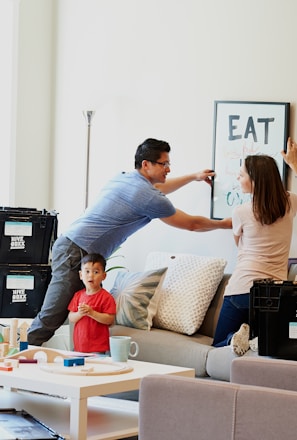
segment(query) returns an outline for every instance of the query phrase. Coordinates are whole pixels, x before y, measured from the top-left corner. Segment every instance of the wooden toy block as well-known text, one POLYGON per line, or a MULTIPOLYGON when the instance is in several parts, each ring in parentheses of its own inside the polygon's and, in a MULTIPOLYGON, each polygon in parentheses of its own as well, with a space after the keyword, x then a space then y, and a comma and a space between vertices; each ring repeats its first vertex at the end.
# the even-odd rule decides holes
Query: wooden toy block
POLYGON ((83 365, 85 364, 85 359, 83 358, 72 358, 68 359, 64 359, 64 366, 66 367, 70 367, 74 366, 83 365))
POLYGON ((20 351, 27 350, 28 348, 28 342, 26 341, 20 341, 19 343, 19 347, 20 351))
POLYGON ((13 371, 13 367, 12 366, 0 365, 0 371, 13 371))

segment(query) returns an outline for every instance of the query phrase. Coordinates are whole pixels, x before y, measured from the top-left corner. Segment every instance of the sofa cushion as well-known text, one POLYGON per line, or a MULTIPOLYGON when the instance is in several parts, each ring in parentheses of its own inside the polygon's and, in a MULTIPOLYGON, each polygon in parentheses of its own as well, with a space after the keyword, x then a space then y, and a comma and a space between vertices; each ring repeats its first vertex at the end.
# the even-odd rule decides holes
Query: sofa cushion
POLYGON ((165 329, 190 335, 194 334, 200 327, 203 321, 208 308, 216 292, 218 286, 223 276, 226 264, 226 260, 221 258, 200 256, 192 254, 178 254, 163 252, 150 252, 147 257, 145 269, 155 269, 166 266, 168 270, 160 289, 160 299, 156 315, 153 322, 154 327, 165 329))
POLYGON ((212 338, 198 334, 190 336, 184 335, 161 329, 153 328, 149 331, 145 331, 129 327, 115 325, 110 327, 110 334, 115 336, 120 335, 125 336, 129 336, 139 344, 139 353, 135 359, 140 361, 158 363, 191 368, 195 369, 195 375, 199 377, 203 377, 207 376, 206 369, 206 362, 209 352, 215 350, 211 345, 212 338))
POLYGON ((159 296, 158 293, 158 286, 167 269, 166 267, 156 269, 143 272, 134 272, 120 271, 117 275, 113 286, 110 291, 116 301, 117 308, 116 319, 116 323, 124 326, 137 328, 143 330, 150 330, 152 324, 152 320, 155 315, 157 308, 159 296))

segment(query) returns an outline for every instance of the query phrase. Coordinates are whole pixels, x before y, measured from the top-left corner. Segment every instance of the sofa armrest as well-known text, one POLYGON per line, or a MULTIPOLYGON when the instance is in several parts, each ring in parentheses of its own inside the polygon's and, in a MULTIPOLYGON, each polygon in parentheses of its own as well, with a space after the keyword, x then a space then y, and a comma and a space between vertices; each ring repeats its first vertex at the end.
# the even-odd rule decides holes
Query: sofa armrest
POLYGON ((251 439, 272 440, 283 438, 290 440, 296 440, 296 427, 297 393, 292 391, 214 381, 173 376, 161 376, 154 375, 143 378, 140 385, 139 408, 139 440, 169 440, 176 439, 191 440, 195 439, 204 440, 216 439, 233 440, 251 439))
POLYGON ((234 398, 237 386, 223 383, 220 387, 219 398, 215 387, 209 387, 210 380, 196 379, 175 376, 151 375, 143 378, 140 385, 139 404, 139 440, 170 440, 175 439, 190 440, 197 439, 206 440, 223 438, 232 440, 233 428, 234 398))
POLYGON ((234 383, 261 386, 286 390, 297 391, 297 365, 296 361, 278 359, 274 359, 262 357, 243 357, 234 359, 231 364, 230 381, 234 383))
POLYGON ((210 305, 206 314, 203 322, 198 332, 206 336, 213 338, 216 329, 217 323, 219 316, 223 299, 225 288, 231 275, 225 273, 218 287, 215 295, 210 305))

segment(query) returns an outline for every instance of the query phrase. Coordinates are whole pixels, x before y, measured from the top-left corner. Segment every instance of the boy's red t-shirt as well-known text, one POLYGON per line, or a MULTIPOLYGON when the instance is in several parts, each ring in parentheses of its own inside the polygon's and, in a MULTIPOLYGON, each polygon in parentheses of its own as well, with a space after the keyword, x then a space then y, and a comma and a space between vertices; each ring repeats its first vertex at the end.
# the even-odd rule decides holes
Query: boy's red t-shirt
MULTIPOLYGON (((89 316, 84 316, 74 325, 73 338, 74 346, 74 350, 87 353, 94 352, 102 352, 109 351, 109 326, 98 322, 89 316)), ((96 312, 111 314, 116 314, 116 303, 113 297, 109 292, 102 288, 97 293, 90 295, 86 295, 86 289, 83 289, 75 293, 68 307, 68 311, 77 312, 79 303, 84 303, 90 305, 96 312)))

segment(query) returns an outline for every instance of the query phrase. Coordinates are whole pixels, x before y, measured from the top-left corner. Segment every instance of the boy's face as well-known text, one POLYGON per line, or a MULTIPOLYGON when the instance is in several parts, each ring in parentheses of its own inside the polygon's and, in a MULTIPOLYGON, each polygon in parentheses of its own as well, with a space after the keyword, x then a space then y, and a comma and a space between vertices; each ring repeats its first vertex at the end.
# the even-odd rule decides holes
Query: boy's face
POLYGON ((83 282, 86 288, 87 292, 94 292, 94 293, 100 290, 102 281, 106 278, 106 273, 103 269, 100 263, 96 263, 88 262, 83 265, 83 266, 79 273, 80 277, 80 278, 83 282))

